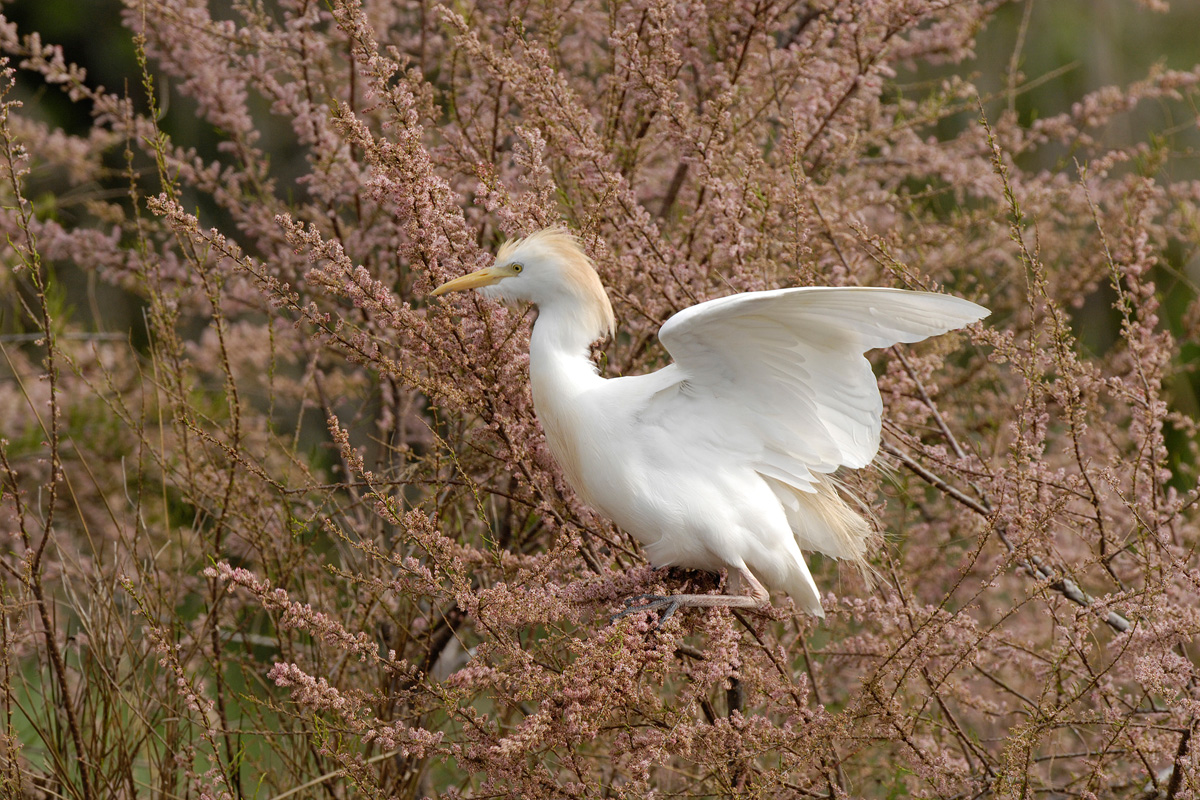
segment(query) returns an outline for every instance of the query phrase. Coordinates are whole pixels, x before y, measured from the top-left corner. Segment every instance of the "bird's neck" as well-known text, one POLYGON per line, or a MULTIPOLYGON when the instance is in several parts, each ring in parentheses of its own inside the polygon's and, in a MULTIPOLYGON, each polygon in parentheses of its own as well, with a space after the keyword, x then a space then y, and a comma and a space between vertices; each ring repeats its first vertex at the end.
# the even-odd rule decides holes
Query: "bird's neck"
POLYGON ((603 334, 589 319, 590 315, 579 313, 578 309, 552 304, 540 308, 531 336, 530 347, 530 372, 536 401, 549 397, 551 392, 565 399, 572 395, 574 391, 600 379, 595 365, 590 358, 589 345, 603 334))
POLYGON ((563 311, 541 307, 531 335, 529 368, 532 393, 536 413, 550 449, 568 481, 587 502, 597 505, 588 493, 580 438, 583 431, 594 429, 594 419, 590 419, 589 407, 584 394, 605 381, 589 357, 589 344, 601 335, 598 329, 589 330, 570 309, 563 311))

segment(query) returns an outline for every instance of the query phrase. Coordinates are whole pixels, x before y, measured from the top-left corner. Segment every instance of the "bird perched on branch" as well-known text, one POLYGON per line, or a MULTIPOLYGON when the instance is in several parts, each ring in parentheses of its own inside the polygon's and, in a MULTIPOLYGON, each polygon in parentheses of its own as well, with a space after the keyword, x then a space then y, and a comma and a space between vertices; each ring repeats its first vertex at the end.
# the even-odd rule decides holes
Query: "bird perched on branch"
POLYGON ((675 314, 662 326, 658 337, 675 362, 652 374, 604 379, 589 356, 590 343, 613 333, 615 314, 591 261, 568 230, 553 227, 503 244, 493 265, 440 285, 432 295, 470 289, 505 303, 533 302, 539 310, 530 341, 530 378, 535 409, 554 457, 579 496, 639 541, 653 564, 711 571, 728 570, 726 593, 655 596, 626 612, 656 610, 665 618, 681 606, 758 608, 770 602, 768 587, 785 591, 808 613, 824 617, 820 596, 801 551, 813 551, 864 566, 873 528, 840 494, 831 474, 840 467, 862 468, 872 462, 880 442, 882 402, 865 350, 926 339, 984 318, 988 309, 954 296, 885 288, 798 288, 744 293, 700 303, 675 314))

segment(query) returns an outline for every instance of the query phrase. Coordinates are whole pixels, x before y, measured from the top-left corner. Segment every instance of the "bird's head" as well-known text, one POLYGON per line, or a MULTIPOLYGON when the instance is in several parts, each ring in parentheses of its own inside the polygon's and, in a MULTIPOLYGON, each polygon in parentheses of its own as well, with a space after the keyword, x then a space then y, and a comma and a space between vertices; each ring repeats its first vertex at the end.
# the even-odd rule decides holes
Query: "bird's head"
POLYGON ((615 326, 612 308, 590 258, 585 254, 576 238, 564 227, 552 227, 537 232, 523 239, 510 240, 499 248, 494 265, 457 278, 439 286, 430 294, 437 296, 456 291, 475 289, 486 297, 508 303, 533 302, 541 313, 563 313, 573 316, 580 326, 586 326, 595 338, 611 334, 615 326))

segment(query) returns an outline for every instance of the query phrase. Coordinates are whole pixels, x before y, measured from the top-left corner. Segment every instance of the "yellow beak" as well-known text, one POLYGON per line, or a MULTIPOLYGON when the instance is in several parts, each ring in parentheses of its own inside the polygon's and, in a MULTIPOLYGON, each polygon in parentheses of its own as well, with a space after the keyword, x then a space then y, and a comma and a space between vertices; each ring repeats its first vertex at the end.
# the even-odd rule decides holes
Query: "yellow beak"
POLYGON ((506 273, 494 267, 489 267, 468 274, 444 283, 431 292, 431 296, 439 296, 450 292, 467 290, 495 284, 505 277, 506 273))

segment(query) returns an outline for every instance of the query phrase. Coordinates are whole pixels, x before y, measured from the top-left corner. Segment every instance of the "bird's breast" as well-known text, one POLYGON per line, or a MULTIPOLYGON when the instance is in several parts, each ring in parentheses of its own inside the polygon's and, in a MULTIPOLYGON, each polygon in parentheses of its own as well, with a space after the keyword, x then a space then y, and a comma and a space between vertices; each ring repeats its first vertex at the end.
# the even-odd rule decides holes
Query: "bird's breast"
POLYGON ((630 509, 637 505, 638 486, 645 486, 642 452, 645 444, 625 405, 613 391, 612 382, 597 378, 595 384, 584 390, 535 379, 532 384, 535 409, 551 452, 568 482, 586 503, 624 527, 630 509))
POLYGON ((577 492, 590 502, 584 478, 586 471, 581 450, 586 446, 582 440, 579 426, 583 423, 573 415, 558 409, 544 410, 546 404, 540 402, 537 414, 552 454, 567 480, 577 492))

